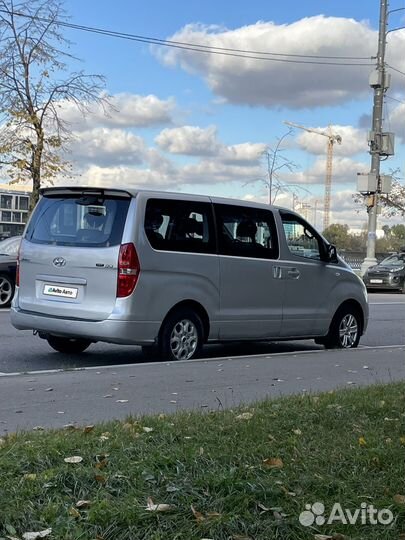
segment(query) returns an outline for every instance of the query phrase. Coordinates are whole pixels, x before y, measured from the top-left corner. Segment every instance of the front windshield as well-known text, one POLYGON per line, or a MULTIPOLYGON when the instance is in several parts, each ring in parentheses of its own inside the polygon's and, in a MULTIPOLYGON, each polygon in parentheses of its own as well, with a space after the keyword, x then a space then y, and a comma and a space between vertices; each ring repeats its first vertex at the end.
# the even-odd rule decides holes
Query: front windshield
POLYGON ((1 241, 0 244, 0 255, 18 256, 17 255, 19 246, 21 238, 19 237, 14 237, 1 241))
POLYGON ((400 253, 402 254, 392 255, 383 260, 380 264, 380 265, 384 266, 399 267, 404 266, 405 262, 405 253, 400 253))

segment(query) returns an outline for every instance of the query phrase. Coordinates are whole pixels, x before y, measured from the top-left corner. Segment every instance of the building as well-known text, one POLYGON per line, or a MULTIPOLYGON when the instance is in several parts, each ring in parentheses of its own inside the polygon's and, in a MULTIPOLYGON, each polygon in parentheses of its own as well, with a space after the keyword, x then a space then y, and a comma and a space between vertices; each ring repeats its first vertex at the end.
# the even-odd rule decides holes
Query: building
POLYGON ((12 236, 20 235, 23 231, 28 218, 29 212, 30 192, 28 186, 13 186, 11 187, 6 184, 0 184, 0 239, 12 236))

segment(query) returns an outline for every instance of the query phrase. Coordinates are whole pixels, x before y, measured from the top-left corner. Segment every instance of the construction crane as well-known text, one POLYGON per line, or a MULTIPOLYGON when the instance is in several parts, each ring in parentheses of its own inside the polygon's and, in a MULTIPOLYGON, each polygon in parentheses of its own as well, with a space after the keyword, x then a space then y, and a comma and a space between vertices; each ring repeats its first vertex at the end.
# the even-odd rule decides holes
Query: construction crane
POLYGON ((310 133, 313 133, 327 137, 327 149, 326 172, 325 184, 324 207, 323 230, 327 229, 330 222, 330 205, 331 197, 332 175, 333 153, 333 148, 335 143, 342 144, 342 138, 339 134, 333 133, 331 126, 329 124, 327 131, 322 131, 310 128, 297 124, 288 121, 284 121, 284 124, 292 127, 301 129, 310 133))

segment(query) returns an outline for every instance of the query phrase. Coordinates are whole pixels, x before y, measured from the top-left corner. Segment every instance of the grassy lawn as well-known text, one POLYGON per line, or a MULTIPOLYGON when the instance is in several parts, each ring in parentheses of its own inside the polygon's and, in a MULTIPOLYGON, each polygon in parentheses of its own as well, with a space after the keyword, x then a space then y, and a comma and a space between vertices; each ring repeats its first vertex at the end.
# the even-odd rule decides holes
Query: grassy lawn
POLYGON ((405 540, 405 383, 361 389, 262 402, 247 408, 215 413, 185 413, 167 416, 135 418, 78 430, 42 431, 12 435, 0 441, 0 538, 22 538, 27 531, 45 531, 46 538, 60 540, 202 540, 289 540, 324 539, 405 540), (298 519, 306 504, 324 502, 327 516, 336 501, 353 511, 363 503, 372 504, 379 509, 390 508, 395 520, 390 526, 335 523, 309 527, 301 525, 298 519), (79 463, 64 462, 73 455, 82 458, 79 463))

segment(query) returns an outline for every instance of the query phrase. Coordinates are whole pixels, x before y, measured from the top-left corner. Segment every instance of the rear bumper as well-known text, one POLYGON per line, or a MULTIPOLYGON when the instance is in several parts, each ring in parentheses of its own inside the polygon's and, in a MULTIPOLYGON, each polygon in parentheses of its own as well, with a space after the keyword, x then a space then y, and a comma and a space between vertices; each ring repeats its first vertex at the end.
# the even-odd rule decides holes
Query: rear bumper
POLYGON ((107 319, 102 321, 90 321, 74 319, 57 318, 36 313, 23 311, 13 306, 10 315, 12 325, 19 330, 35 330, 45 334, 49 334, 66 337, 83 338, 88 339, 95 342, 100 341, 110 343, 134 345, 142 345, 153 344, 157 337, 160 326, 160 322, 148 321, 125 321, 107 319))

